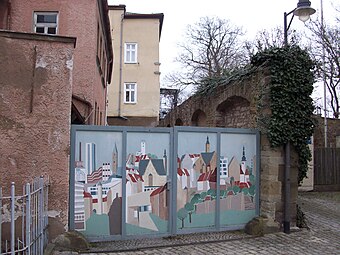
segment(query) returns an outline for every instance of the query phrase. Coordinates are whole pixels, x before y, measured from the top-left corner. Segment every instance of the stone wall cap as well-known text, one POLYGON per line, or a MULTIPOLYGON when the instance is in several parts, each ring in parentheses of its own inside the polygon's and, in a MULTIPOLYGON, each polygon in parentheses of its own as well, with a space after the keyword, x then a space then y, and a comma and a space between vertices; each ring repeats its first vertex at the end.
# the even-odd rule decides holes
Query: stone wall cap
POLYGON ((50 35, 34 33, 19 32, 15 31, 4 30, 0 29, 0 37, 18 39, 34 40, 41 41, 57 42, 66 43, 72 43, 74 48, 76 47, 76 42, 77 38, 75 37, 64 36, 56 35, 50 35))

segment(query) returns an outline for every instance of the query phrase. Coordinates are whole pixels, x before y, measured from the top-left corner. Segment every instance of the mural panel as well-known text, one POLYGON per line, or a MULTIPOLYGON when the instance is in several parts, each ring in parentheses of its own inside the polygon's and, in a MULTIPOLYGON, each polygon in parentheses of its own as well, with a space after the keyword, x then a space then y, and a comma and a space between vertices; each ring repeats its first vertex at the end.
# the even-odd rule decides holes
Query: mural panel
POLYGON ((129 132, 127 135, 126 182, 126 231, 127 235, 151 234, 158 233, 168 233, 169 207, 169 191, 167 185, 169 170, 170 134, 166 133, 147 133, 129 132))
POLYGON ((169 129, 136 129, 123 127, 111 129, 102 128, 97 130, 93 128, 75 130, 72 139, 72 163, 70 167, 72 208, 70 216, 71 227, 89 237, 111 236, 119 238, 128 236, 188 232, 193 232, 197 229, 234 226, 241 226, 256 216, 258 205, 257 141, 257 133, 244 130, 239 133, 232 133, 219 129, 178 129, 173 132, 169 129), (171 188, 177 188, 173 191, 170 202, 171 188), (171 176, 173 185, 168 185, 171 176))
POLYGON ((256 135, 246 134, 221 134, 221 140, 220 157, 219 161, 220 167, 220 225, 238 225, 245 224, 253 218, 256 213, 255 209, 256 199, 255 200, 256 192, 256 135))
POLYGON ((216 201, 217 159, 216 146, 217 138, 216 134, 179 132, 178 137, 177 175, 177 229, 183 230, 195 228, 212 227, 215 225, 215 215, 216 201))
POLYGON ((74 224, 75 230, 79 231, 86 235, 98 235, 102 236, 109 235, 122 235, 122 164, 121 160, 122 144, 122 132, 105 132, 77 131, 75 139, 75 156, 74 169, 74 224))

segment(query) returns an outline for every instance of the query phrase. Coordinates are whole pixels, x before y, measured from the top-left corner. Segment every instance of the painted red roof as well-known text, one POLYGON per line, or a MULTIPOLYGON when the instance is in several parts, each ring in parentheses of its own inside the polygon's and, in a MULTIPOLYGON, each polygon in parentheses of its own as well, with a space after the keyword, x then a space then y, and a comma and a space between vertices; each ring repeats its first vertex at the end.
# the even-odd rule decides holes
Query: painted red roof
POLYGON ((242 170, 241 164, 240 166, 240 174, 244 174, 242 170))
POLYGON ((177 169, 177 173, 179 176, 183 176, 184 175, 189 176, 189 173, 187 169, 183 168, 179 168, 177 169))
POLYGON ((209 172, 205 173, 202 173, 199 177, 197 181, 208 181, 211 173, 209 172))
POLYGON ((154 190, 150 195, 150 196, 154 196, 161 193, 165 190, 166 190, 167 184, 164 185, 154 190))
POLYGON ((143 155, 136 156, 136 158, 135 162, 140 162, 140 160, 149 159, 148 155, 143 154, 143 155))
POLYGON ((186 176, 189 176, 190 175, 188 170, 185 168, 183 168, 184 173, 185 171, 186 176))
POLYGON ((193 158, 200 157, 200 154, 189 154, 190 158, 193 158))
POLYGON ((92 195, 88 192, 84 191, 83 194, 84 198, 92 198, 92 195))

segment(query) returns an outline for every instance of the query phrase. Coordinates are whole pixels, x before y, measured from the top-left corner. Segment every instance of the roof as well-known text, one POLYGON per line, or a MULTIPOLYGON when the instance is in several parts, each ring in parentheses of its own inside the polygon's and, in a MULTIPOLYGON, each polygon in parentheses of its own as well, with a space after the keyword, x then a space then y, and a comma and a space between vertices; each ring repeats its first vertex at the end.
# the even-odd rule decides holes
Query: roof
POLYGON ((150 195, 150 196, 154 196, 161 193, 167 189, 167 182, 166 184, 154 190, 150 195))
POLYGON ((203 160, 206 165, 209 165, 212 158, 214 154, 214 152, 203 152, 201 153, 202 157, 203 160))
POLYGON ((182 175, 189 176, 190 175, 187 169, 185 168, 179 168, 177 170, 177 174, 180 176, 184 176, 182 175))
POLYGON ((210 171, 205 173, 202 173, 199 177, 197 181, 203 181, 216 182, 217 179, 215 178, 217 177, 216 174, 216 168, 214 171, 210 171))
POLYGON ((159 40, 161 36, 161 35, 164 17, 164 14, 162 13, 158 13, 144 14, 138 13, 126 12, 126 6, 124 5, 111 5, 107 8, 109 8, 109 10, 123 10, 124 12, 124 18, 127 19, 159 19, 159 40))
POLYGON ((145 154, 140 155, 136 156, 135 162, 139 162, 140 160, 149 159, 149 156, 145 154))
POLYGON ((107 1, 108 0, 98 0, 99 6, 99 10, 101 17, 102 15, 102 20, 104 28, 104 33, 106 38, 106 42, 108 49, 108 67, 107 80, 110 85, 111 81, 111 80, 113 68, 113 53, 112 42, 109 16, 108 11, 109 11, 109 7, 107 1))
POLYGON ((143 182, 144 181, 141 175, 137 174, 128 174, 127 177, 127 181, 132 181, 130 182, 135 183, 140 180, 141 181, 143 182))
POLYGON ((145 160, 141 160, 139 164, 139 168, 138 170, 140 174, 141 175, 143 176, 149 163, 151 162, 153 165, 155 169, 159 176, 160 175, 166 175, 166 171, 164 165, 163 159, 149 159, 145 160))

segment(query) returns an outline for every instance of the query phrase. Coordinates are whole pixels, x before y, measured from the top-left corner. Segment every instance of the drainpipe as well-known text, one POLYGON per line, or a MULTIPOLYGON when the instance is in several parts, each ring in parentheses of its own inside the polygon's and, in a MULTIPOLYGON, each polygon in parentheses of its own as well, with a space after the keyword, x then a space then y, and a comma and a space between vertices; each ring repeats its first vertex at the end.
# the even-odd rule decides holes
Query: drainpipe
POLYGON ((11 30, 11 0, 9 0, 7 3, 7 23, 6 25, 8 30, 11 30))
MULTIPOLYGON (((107 70, 111 70, 109 74, 108 72, 105 78, 106 78, 106 82, 105 99, 105 123, 106 127, 108 124, 108 120, 107 122, 108 116, 108 105, 109 101, 108 96, 108 91, 109 81, 111 85, 112 80, 112 76, 113 62, 113 55, 111 59, 107 64, 107 70)), ((110 42, 112 45, 112 40, 110 42)))
POLYGON ((122 68, 123 50, 123 21, 125 13, 125 9, 121 16, 120 39, 120 54, 119 71, 119 89, 118 106, 118 117, 121 117, 121 104, 122 86, 122 68))

